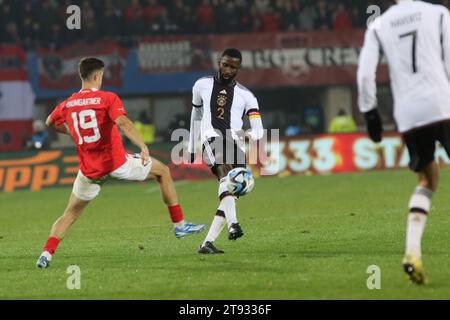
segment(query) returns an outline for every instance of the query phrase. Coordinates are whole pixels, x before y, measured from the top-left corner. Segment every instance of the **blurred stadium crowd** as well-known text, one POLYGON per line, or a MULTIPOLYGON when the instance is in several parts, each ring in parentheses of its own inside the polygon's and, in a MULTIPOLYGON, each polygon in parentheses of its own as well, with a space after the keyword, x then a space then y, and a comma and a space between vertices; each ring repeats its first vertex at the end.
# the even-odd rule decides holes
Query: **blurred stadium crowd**
MULTIPOLYGON (((345 0, 199 0, 105 0, 98 1, 78 0, 25 0, 21 1, 9 0, 0 0, 0 42, 20 44, 23 48, 32 49, 40 46, 55 49, 75 41, 113 38, 131 46, 140 37, 149 35, 260 32, 328 30, 341 30, 364 27, 368 15, 366 11, 370 4, 379 5, 384 12, 393 1, 385 0, 361 0, 357 1, 345 0), (66 8, 72 4, 80 5, 81 11, 81 30, 69 32, 65 25, 67 17, 66 8)), ((439 2, 449 7, 449 0, 443 0, 439 2)))

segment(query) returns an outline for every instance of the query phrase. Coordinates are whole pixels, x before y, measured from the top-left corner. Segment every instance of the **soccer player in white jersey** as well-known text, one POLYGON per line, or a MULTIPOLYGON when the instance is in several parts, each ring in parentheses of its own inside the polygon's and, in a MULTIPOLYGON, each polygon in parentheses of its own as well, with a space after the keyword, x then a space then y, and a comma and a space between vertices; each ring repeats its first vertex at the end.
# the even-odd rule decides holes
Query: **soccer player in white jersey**
POLYGON ((213 245, 226 223, 228 226, 228 236, 229 240, 235 240, 244 235, 236 215, 235 197, 228 192, 225 179, 229 171, 237 167, 246 167, 246 160, 243 139, 244 139, 242 130, 244 114, 249 117, 251 128, 249 132, 249 139, 256 140, 263 138, 263 127, 256 97, 246 88, 234 80, 242 64, 242 56, 240 51, 234 48, 228 48, 220 56, 218 74, 214 77, 205 77, 196 81, 193 87, 193 93, 190 137, 188 151, 193 155, 196 150, 196 143, 199 138, 202 145, 203 158, 219 181, 218 195, 219 199, 219 205, 211 226, 207 235, 198 252, 204 254, 224 253, 213 245))
POLYGON ((375 142, 380 142, 382 138, 382 126, 381 119, 377 111, 376 87, 375 74, 381 52, 387 57, 394 102, 394 115, 398 129, 402 135, 409 151, 410 159, 409 167, 418 175, 418 184, 409 200, 409 213, 407 221, 406 248, 403 266, 411 281, 418 284, 425 284, 425 277, 421 255, 421 240, 430 208, 432 196, 438 185, 438 166, 434 159, 436 141, 440 142, 450 156, 450 14, 444 6, 429 4, 421 1, 397 0, 397 4, 393 6, 371 24, 366 32, 364 43, 360 57, 357 77, 359 94, 358 101, 360 111, 364 113, 370 138, 375 142))

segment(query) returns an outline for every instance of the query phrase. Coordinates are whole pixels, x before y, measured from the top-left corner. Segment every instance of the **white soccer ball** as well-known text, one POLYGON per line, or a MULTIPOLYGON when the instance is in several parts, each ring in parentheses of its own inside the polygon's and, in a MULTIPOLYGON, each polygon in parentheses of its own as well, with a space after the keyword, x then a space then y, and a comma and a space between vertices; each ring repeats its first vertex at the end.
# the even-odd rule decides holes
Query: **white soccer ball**
POLYGON ((251 171, 245 168, 235 168, 230 171, 227 175, 226 180, 228 190, 232 195, 239 196, 244 196, 252 190, 254 186, 254 179, 252 175, 251 171))

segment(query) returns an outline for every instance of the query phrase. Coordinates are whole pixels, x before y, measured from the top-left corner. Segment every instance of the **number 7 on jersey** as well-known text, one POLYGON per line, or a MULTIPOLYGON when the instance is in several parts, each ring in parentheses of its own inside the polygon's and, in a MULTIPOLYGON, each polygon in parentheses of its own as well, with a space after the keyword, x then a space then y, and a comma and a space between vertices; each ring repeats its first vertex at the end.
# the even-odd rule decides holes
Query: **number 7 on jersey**
POLYGON ((417 30, 412 31, 404 34, 399 35, 400 39, 411 36, 412 38, 412 65, 413 73, 417 73, 416 57, 416 53, 417 35, 417 30))

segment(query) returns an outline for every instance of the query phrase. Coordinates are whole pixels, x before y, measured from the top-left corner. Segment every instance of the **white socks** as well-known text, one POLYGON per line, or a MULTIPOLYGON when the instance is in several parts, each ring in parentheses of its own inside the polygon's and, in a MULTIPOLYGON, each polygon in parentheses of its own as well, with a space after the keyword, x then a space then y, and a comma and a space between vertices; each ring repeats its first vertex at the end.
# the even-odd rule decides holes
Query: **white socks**
POLYGON ((408 216, 407 224, 406 247, 406 254, 415 256, 421 260, 421 241, 427 219, 427 215, 430 209, 431 205, 431 200, 433 193, 432 191, 426 188, 418 186, 415 190, 409 202, 409 208, 410 212, 408 216))
POLYGON ((215 216, 212 223, 207 235, 202 245, 206 245, 205 244, 207 241, 212 242, 214 242, 220 234, 224 227, 226 223, 226 222, 225 218, 219 215, 215 215, 215 216))
POLYGON ((228 226, 229 228, 233 223, 237 223, 236 211, 235 200, 234 196, 229 195, 224 197, 223 196, 224 192, 228 193, 228 190, 226 185, 225 178, 220 179, 219 190, 219 198, 221 198, 221 200, 219 208, 223 208, 228 226))
POLYGON ((224 207, 225 215, 228 227, 230 227, 233 223, 237 223, 238 222, 236 214, 236 209, 235 200, 233 196, 228 196, 221 201, 221 205, 225 206, 224 207))
POLYGON ((44 251, 41 255, 41 256, 45 256, 49 262, 50 261, 52 260, 52 254, 50 252, 46 251, 44 251))
POLYGON ((174 223, 173 222, 174 227, 183 227, 185 223, 185 220, 181 220, 180 222, 174 223))
POLYGON ((408 217, 407 228, 407 232, 406 255, 412 255, 420 259, 421 259, 421 240, 422 236, 425 226, 427 218, 426 214, 420 213, 410 213, 408 217))
POLYGON ((225 178, 220 179, 218 194, 220 200, 220 204, 218 208, 218 214, 216 214, 211 225, 207 235, 203 243, 203 245, 208 241, 213 242, 217 239, 226 224, 230 227, 232 223, 237 223, 235 199, 234 196, 229 195, 225 180, 225 178))
POLYGON ((431 203, 431 199, 433 195, 432 191, 426 188, 418 186, 414 191, 413 194, 410 199, 408 207, 409 207, 410 212, 421 212, 425 214, 427 214, 430 210, 431 203))

